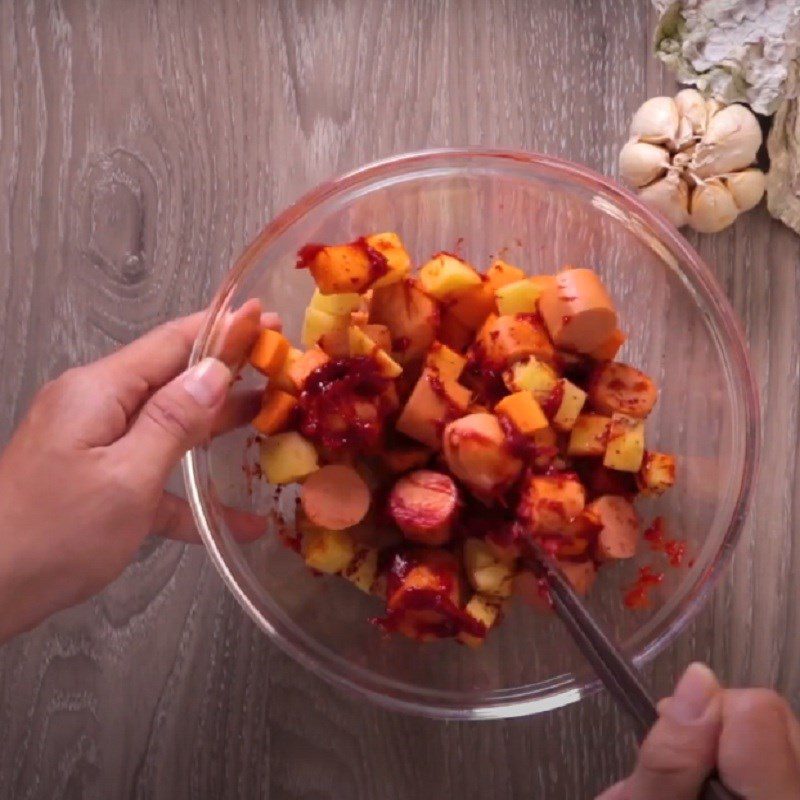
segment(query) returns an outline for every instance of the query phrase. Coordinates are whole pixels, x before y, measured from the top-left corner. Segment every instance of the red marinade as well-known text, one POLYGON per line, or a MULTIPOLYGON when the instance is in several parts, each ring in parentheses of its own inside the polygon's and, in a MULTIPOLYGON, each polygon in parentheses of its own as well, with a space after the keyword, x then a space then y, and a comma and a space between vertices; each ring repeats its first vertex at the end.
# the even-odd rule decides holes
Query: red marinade
POLYGON ((632 609, 640 609, 647 608, 650 604, 650 590, 662 582, 664 576, 662 572, 655 571, 652 567, 647 565, 640 568, 638 577, 635 583, 626 591, 623 601, 626 607, 632 609))

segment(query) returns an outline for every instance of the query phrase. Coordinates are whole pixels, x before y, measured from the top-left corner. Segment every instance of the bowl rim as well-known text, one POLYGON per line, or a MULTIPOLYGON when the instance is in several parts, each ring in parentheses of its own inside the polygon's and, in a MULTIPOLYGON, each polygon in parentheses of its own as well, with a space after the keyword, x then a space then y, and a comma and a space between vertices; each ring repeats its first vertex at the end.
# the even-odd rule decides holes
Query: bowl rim
MULTIPOLYGON (((588 167, 560 158, 532 152, 470 146, 433 148, 406 152, 376 160, 318 184, 267 223, 234 263, 209 306, 189 361, 193 366, 201 357, 215 320, 243 274, 259 256, 265 246, 318 204, 359 184, 366 184, 388 171, 433 161, 458 159, 509 160, 536 167, 572 179, 630 209, 669 246, 713 310, 720 333, 726 341, 728 360, 739 373, 744 411, 744 463, 738 491, 722 543, 706 568, 706 576, 685 596, 686 609, 631 658, 638 667, 650 661, 686 628, 698 613, 717 584, 740 537, 752 502, 760 456, 760 420, 758 391, 742 327, 722 287, 698 253, 671 223, 644 205, 636 195, 588 167)), ((442 702, 448 692, 436 691, 437 703, 426 703, 422 698, 426 690, 383 678, 377 679, 368 669, 348 667, 361 675, 358 681, 338 669, 337 656, 305 636, 279 628, 263 616, 231 570, 213 536, 199 482, 197 452, 193 448, 183 459, 182 467, 186 491, 200 535, 214 565, 229 590, 255 623, 288 655, 330 683, 391 710, 444 719, 472 720, 510 718, 551 710, 577 701, 602 687, 597 678, 577 687, 558 677, 551 679, 552 688, 546 696, 520 700, 510 690, 502 699, 466 707, 463 701, 442 702), (393 683, 393 694, 387 694, 384 688, 393 683)))

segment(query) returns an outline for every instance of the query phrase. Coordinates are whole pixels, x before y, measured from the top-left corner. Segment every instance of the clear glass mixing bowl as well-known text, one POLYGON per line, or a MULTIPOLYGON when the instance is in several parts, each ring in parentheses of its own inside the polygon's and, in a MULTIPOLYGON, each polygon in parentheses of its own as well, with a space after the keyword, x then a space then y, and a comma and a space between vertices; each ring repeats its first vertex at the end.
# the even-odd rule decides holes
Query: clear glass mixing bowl
MULTIPOLYGON (((706 601, 738 538, 753 486, 758 446, 757 396, 746 349, 731 307, 706 266, 677 231, 612 182, 579 166, 538 154, 451 148, 404 155, 378 162, 319 186, 268 224, 237 262, 216 296, 191 361, 220 352, 223 315, 253 296, 281 314, 289 337, 298 340, 303 311, 314 288, 308 272, 295 270, 296 250, 307 242, 349 241, 367 232, 397 230, 417 264, 436 250, 455 249, 481 269, 498 253, 531 273, 551 272, 566 264, 596 267, 615 298, 628 339, 620 357, 656 377, 661 398, 647 425, 650 443, 679 456, 678 485, 662 499, 642 504, 643 517, 663 513, 672 531, 688 540, 691 566, 668 570, 649 610, 632 612, 621 605, 621 589, 634 580, 638 566, 661 558, 643 546, 637 559, 604 568, 588 603, 595 613, 639 664, 667 646, 706 601)), ((515 606, 481 649, 474 650, 446 641, 422 645, 397 637, 387 638, 367 620, 381 611, 381 603, 335 577, 314 577, 272 530, 255 544, 237 545, 220 504, 268 513, 276 501, 272 488, 246 478, 246 464, 255 458, 242 429, 193 450, 184 461, 186 486, 201 533, 215 566, 247 613, 285 651, 326 679, 390 708, 440 717, 489 719, 539 713, 577 700, 598 686, 555 618, 515 606)), ((258 377, 248 373, 243 380, 256 386, 258 377)))

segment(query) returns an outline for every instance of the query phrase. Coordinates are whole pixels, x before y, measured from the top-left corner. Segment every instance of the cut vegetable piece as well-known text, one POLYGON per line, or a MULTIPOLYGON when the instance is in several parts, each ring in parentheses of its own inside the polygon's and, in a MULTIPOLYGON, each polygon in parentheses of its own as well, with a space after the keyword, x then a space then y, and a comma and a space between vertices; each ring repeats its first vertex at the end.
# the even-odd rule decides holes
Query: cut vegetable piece
POLYGON ((266 391, 263 398, 261 408, 259 412, 252 422, 253 426, 262 434, 271 435, 285 430, 289 425, 294 410, 297 406, 297 398, 291 394, 271 386, 266 391))
POLYGON ((523 390, 507 396, 495 405, 495 413, 505 415, 523 435, 531 435, 540 429, 547 428, 549 423, 541 407, 530 391, 523 390))
POLYGON ((651 451, 645 453, 642 465, 637 476, 637 485, 643 494, 650 496, 657 496, 662 494, 674 485, 676 472, 676 460, 673 455, 651 451))
POLYGON ((259 334, 249 356, 249 363, 256 369, 269 377, 277 375, 281 370, 288 354, 290 347, 290 343, 282 334, 270 329, 264 329, 259 334))
POLYGON ((555 285, 544 291, 539 300, 539 308, 555 345, 560 348, 588 354, 602 346, 613 334, 617 327, 617 315, 612 302, 596 273, 589 269, 568 269, 556 274, 555 285))
POLYGON ((418 543, 430 545, 440 545, 446 543, 451 537, 452 524, 458 511, 459 501, 458 491, 451 477, 445 474, 429 470, 418 470, 403 477, 395 483, 389 496, 388 506, 390 514, 407 539, 418 543))
POLYGON ((481 284, 465 291, 447 302, 446 313, 452 320, 452 324, 459 323, 470 337, 483 323, 490 313, 496 312, 495 300, 492 288, 484 276, 481 284))
POLYGON ((657 390, 655 384, 646 374, 631 366, 616 362, 606 362, 597 366, 591 376, 588 387, 589 400, 596 410, 605 414, 619 413, 638 418, 645 418, 651 411, 657 399, 657 390))
POLYGON ((352 561, 356 553, 355 543, 351 535, 345 531, 313 529, 303 534, 301 542, 301 550, 307 565, 311 568, 326 574, 335 574, 344 571, 352 561))
POLYGON ((366 238, 367 243, 377 251, 386 259, 388 272, 373 282, 372 286, 376 289, 404 279, 411 270, 411 261, 408 253, 404 247, 400 238, 395 232, 385 232, 371 235, 366 238))
POLYGON ((444 308, 441 313, 441 318, 438 333, 439 341, 453 350, 460 353, 464 352, 473 339, 474 329, 466 326, 456 318, 450 308, 444 308))
POLYGON ((467 415, 449 424, 445 429, 443 437, 444 455, 448 466, 453 474, 465 483, 478 498, 487 501, 495 498, 509 488, 521 472, 523 463, 508 451, 505 434, 499 421, 493 414, 478 414, 467 415))
POLYGON ((553 362, 555 355, 553 346, 541 321, 534 315, 519 314, 514 316, 502 316, 490 315, 478 333, 475 345, 475 353, 478 359, 499 369, 503 369, 527 356, 533 355, 538 359, 549 363, 553 362))
POLYGON ((324 466, 312 474, 303 484, 300 495, 303 511, 312 522, 320 527, 331 530, 343 530, 361 522, 367 514, 370 504, 370 492, 367 485, 355 469, 349 466, 332 464, 324 466))
POLYGON ((311 347, 318 344, 322 337, 335 331, 346 330, 350 317, 334 315, 309 306, 305 313, 301 336, 301 341, 304 347, 311 347))
MULTIPOLYGON (((485 627, 487 633, 500 619, 501 601, 496 598, 475 594, 469 601, 464 609, 464 613, 485 627)), ((470 647, 478 647, 485 641, 486 635, 479 636, 461 630, 457 636, 458 641, 470 647)))
POLYGON ((324 295, 316 288, 308 308, 313 308, 328 314, 339 316, 346 316, 360 308, 362 301, 361 295, 357 293, 332 294, 324 295))
POLYGON ((590 353, 591 357, 599 361, 612 361, 616 356, 618 352, 626 340, 625 334, 617 328, 612 335, 599 347, 590 353))
POLYGON ((350 347, 348 330, 345 326, 328 332, 322 335, 317 342, 319 348, 332 358, 343 358, 349 356, 350 352, 350 347))
POLYGON ((588 507, 600 520, 603 527, 598 536, 597 547, 599 557, 607 559, 621 559, 631 557, 635 554, 639 536, 639 521, 633 505, 626 499, 617 495, 605 495, 590 503, 588 507))
POLYGON ((403 473, 423 466, 430 460, 432 453, 430 449, 420 445, 407 445, 393 446, 383 449, 381 453, 381 459, 389 471, 396 474, 403 473))
POLYGON ((585 505, 585 490, 578 477, 568 473, 560 475, 532 476, 523 494, 518 511, 520 517, 527 522, 534 534, 562 534, 571 521, 581 513, 585 505))
POLYGON ((495 298, 498 311, 502 315, 511 315, 519 313, 533 313, 537 311, 538 301, 545 289, 555 283, 555 278, 551 276, 537 276, 510 283, 502 286, 495 291, 495 298))
POLYGON ((309 244, 298 252, 298 267, 308 267, 320 291, 324 295, 359 293, 366 291, 372 284, 390 272, 387 258, 363 238, 347 244, 322 246, 309 244))
POLYGON ((368 594, 372 591, 378 571, 378 549, 374 547, 357 547, 354 556, 348 565, 342 569, 342 575, 355 586, 363 592, 368 594))
POLYGON ((580 474, 590 497, 595 498, 605 495, 618 495, 628 498, 634 498, 637 492, 636 482, 634 474, 606 468, 598 459, 588 459, 583 463, 579 465, 580 474))
POLYGON ((561 401, 556 412, 553 417, 553 423, 556 428, 564 432, 570 432, 574 426, 587 399, 587 394, 581 389, 566 379, 562 379, 560 395, 561 401))
POLYGON ((302 391, 306 380, 312 372, 330 360, 328 356, 319 347, 313 347, 303 353, 295 359, 287 369, 287 377, 294 387, 296 391, 302 391))
POLYGON ((453 381, 443 380, 426 369, 418 381, 396 423, 396 430, 436 450, 441 449, 442 430, 447 423, 465 413, 471 398, 469 390, 453 381))
POLYGON ((459 378, 466 364, 466 358, 440 342, 434 342, 428 352, 426 359, 426 368, 433 370, 443 379, 457 381, 459 378))
POLYGON ((351 326, 348 331, 350 350, 350 355, 355 357, 360 356, 366 356, 372 358, 377 363, 382 376, 388 378, 394 378, 402 374, 402 367, 389 356, 386 352, 381 350, 371 338, 360 328, 351 326))
POLYGON ((504 380, 509 390, 514 391, 526 390, 531 391, 539 403, 544 403, 548 402, 559 380, 558 374, 550 365, 540 361, 535 356, 528 356, 512 365, 504 374, 504 380))
POLYGON ((603 462, 606 467, 620 471, 637 473, 642 465, 644 454, 645 433, 643 420, 638 419, 619 414, 613 414, 611 423, 608 430, 607 446, 603 462))
POLYGON ((572 457, 582 457, 603 456, 606 449, 608 430, 612 417, 595 414, 580 414, 572 428, 566 454, 572 457))
POLYGON ((582 556, 587 554, 591 543, 597 536, 602 527, 598 516, 585 507, 582 512, 566 526, 563 532, 563 540, 558 544, 557 554, 560 558, 582 556))
POLYGON ((467 538, 463 545, 463 556, 465 572, 468 580, 473 588, 483 594, 498 597, 507 597, 511 595, 514 570, 511 563, 497 559, 492 551, 482 539, 474 538, 467 538))
POLYGON ((313 444, 295 431, 289 431, 271 436, 261 442, 260 463, 261 469, 268 482, 275 484, 285 484, 301 481, 318 469, 318 457, 317 452, 313 444))
POLYGON ((439 253, 421 267, 418 275, 421 288, 429 295, 440 301, 450 300, 470 289, 482 285, 481 277, 472 266, 454 255, 446 253, 439 253))
POLYGON ((526 276, 523 270, 506 262, 501 259, 495 259, 490 266, 486 273, 486 282, 493 293, 502 287, 514 282, 525 279, 526 276))
POLYGON ((275 375, 270 378, 270 385, 275 388, 280 389, 289 393, 296 394, 298 390, 297 387, 290 377, 290 371, 297 360, 303 356, 303 351, 292 347, 289 351, 280 370, 275 375))
POLYGON ((364 332, 377 346, 388 353, 392 351, 392 337, 388 327, 380 324, 365 324, 363 327, 364 332))
POLYGON ((407 279, 375 290, 370 313, 370 322, 387 326, 391 332, 392 340, 392 355, 395 360, 404 365, 423 356, 433 342, 438 324, 438 304, 421 290, 414 279, 407 279))

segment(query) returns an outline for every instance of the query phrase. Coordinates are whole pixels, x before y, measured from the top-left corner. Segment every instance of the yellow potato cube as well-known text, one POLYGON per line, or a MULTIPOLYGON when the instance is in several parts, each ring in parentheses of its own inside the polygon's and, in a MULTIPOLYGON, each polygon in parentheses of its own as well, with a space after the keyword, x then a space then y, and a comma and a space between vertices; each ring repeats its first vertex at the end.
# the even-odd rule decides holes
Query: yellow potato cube
POLYGON ((464 541, 463 552, 463 557, 465 572, 468 580, 476 591, 495 597, 507 597, 511 594, 514 571, 512 563, 498 559, 489 547, 482 539, 474 538, 469 538, 464 541))
POLYGON ((313 444, 295 431, 290 431, 271 436, 262 442, 260 452, 260 466, 267 481, 273 484, 286 484, 300 481, 315 471, 319 468, 317 451, 313 444))
POLYGON ((570 431, 574 426, 579 415, 585 404, 588 395, 582 390, 566 379, 562 379, 561 383, 563 391, 562 399, 557 411, 553 417, 553 423, 555 427, 562 431, 570 431))
POLYGON ((421 288, 430 296, 438 300, 452 299, 481 284, 481 277, 475 269, 465 262, 449 254, 440 253, 420 268, 419 277, 421 288))
POLYGON ((541 407, 530 391, 522 390, 506 396, 495 405, 495 413, 505 415, 523 435, 530 435, 540 430, 548 427, 549 423, 541 407))
POLYGON ((638 472, 642 464, 644 456, 644 420, 613 413, 609 428, 607 445, 603 463, 606 467, 620 471, 629 472, 638 472))
POLYGON ((372 339, 359 327, 351 326, 348 331, 351 356, 367 356, 373 358, 378 365, 383 376, 389 378, 396 378, 403 372, 402 367, 384 351, 378 347, 372 339))
POLYGON ((383 232, 366 237, 367 244, 379 252, 386 258, 389 271, 372 284, 373 288, 377 288, 397 282, 404 278, 411 271, 411 262, 409 254, 405 249, 399 236, 393 232, 383 232))
POLYGON ((646 452, 640 469, 637 475, 637 485, 643 494, 653 496, 661 495, 675 484, 676 460, 673 455, 656 452, 646 452))
POLYGON ((442 379, 457 381, 461 374, 466 364, 467 358, 439 342, 434 342, 427 354, 426 363, 426 367, 436 371, 442 379))
POLYGON ((301 336, 301 341, 304 346, 310 348, 317 344, 324 335, 345 329, 348 323, 348 317, 331 314, 313 307, 309 306, 305 313, 301 336))
POLYGON ((559 381, 559 377, 556 371, 549 365, 541 361, 537 360, 535 356, 529 356, 525 359, 517 362, 504 373, 504 380, 509 390, 514 391, 526 390, 532 392, 537 401, 541 403, 546 402, 559 381))
POLYGON ((605 454, 609 426, 611 422, 611 417, 595 414, 580 414, 572 428, 566 454, 573 457, 582 457, 601 456, 605 454))
POLYGON ((330 314, 337 316, 345 316, 356 310, 360 307, 362 300, 361 294, 353 293, 343 293, 326 295, 322 294, 318 288, 316 288, 312 297, 309 307, 330 314))
POLYGON ((356 550, 353 560, 343 569, 343 576, 363 592, 370 593, 376 578, 378 569, 378 550, 374 547, 361 547, 356 550))
POLYGON ((536 311, 538 300, 542 293, 544 286, 528 278, 505 285, 495 291, 496 306, 501 315, 513 315, 519 313, 532 313, 536 311))
MULTIPOLYGON (((488 597, 475 593, 466 605, 464 611, 471 618, 484 625, 487 631, 491 629, 498 620, 501 608, 501 604, 496 598, 488 597)), ((484 642, 485 638, 461 631, 457 636, 458 641, 471 647, 478 647, 484 642)))
POLYGON ((348 567, 355 555, 355 543, 351 534, 346 531, 340 531, 320 529, 311 529, 304 533, 301 544, 301 551, 307 565, 313 569, 330 574, 338 573, 348 567))
POLYGON ((289 371, 294 363, 303 355, 302 351, 296 348, 290 348, 284 363, 276 376, 270 379, 269 385, 287 392, 291 394, 297 394, 297 387, 289 376, 289 371))

